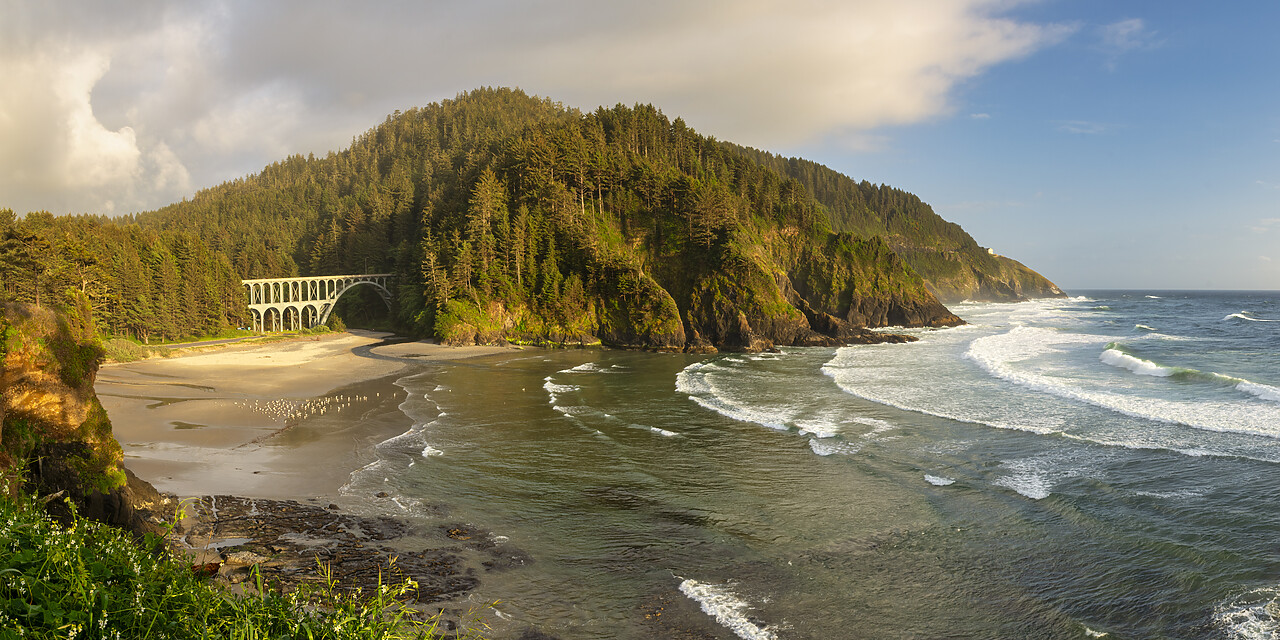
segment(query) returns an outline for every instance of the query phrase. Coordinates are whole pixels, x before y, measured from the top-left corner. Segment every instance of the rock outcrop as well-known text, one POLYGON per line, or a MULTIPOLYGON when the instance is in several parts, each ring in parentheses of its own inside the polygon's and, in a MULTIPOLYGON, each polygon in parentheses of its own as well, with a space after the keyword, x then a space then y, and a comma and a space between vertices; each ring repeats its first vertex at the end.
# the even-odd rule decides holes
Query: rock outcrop
MULTIPOLYGON (((92 388, 102 353, 88 324, 33 305, 5 303, 0 308, 0 435, 0 474, 5 480, 5 489, 12 494, 24 484, 39 495, 71 498, 81 515, 141 532, 157 531, 156 522, 168 503, 157 491, 122 468, 122 449, 112 434, 110 423, 92 388)), ((64 501, 49 499, 49 508, 55 515, 66 510, 64 501)))

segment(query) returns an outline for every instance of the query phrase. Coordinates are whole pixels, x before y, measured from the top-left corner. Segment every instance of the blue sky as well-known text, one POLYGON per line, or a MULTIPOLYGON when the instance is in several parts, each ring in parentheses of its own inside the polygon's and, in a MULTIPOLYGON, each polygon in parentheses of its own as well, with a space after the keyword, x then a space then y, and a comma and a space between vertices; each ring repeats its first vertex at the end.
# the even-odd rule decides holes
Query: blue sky
POLYGON ((1280 22, 1280 3, 1233 3, 1228 11, 1193 2, 1046 2, 1020 6, 1009 14, 1031 21, 1073 25, 1072 35, 1023 59, 998 65, 957 87, 949 114, 931 121, 881 130, 885 138, 879 151, 853 153, 832 144, 812 144, 791 150, 851 173, 900 186, 919 194, 947 219, 960 223, 984 245, 1019 259, 1068 288, 1192 288, 1279 289, 1280 280, 1280 83, 1274 81, 1280 54, 1272 29, 1280 22))
POLYGON ((1121 2, 1046 0, 653 0, 642 4, 585 0, 355 3, 284 1, 70 3, 0 0, 0 208, 115 214, 155 208, 292 154, 338 150, 393 111, 434 102, 481 85, 517 86, 580 108, 645 101, 715 137, 819 161, 849 175, 910 190, 997 252, 1017 258, 1066 288, 1280 289, 1280 84, 1277 80, 1279 3, 1121 2))

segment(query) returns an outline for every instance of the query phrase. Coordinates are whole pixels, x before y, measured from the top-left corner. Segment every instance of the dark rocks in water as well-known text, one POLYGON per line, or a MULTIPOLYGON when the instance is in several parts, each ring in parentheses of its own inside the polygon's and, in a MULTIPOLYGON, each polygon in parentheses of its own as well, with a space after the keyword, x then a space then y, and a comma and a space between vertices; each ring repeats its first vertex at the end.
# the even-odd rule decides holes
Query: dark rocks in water
POLYGON ((219 575, 232 584, 244 580, 255 565, 266 581, 286 586, 323 581, 316 563, 329 567, 341 590, 376 589, 379 580, 411 578, 419 583, 415 598, 418 603, 440 602, 465 596, 479 585, 478 570, 502 569, 527 562, 527 553, 496 540, 490 533, 460 524, 436 529, 413 520, 382 516, 370 517, 336 513, 324 507, 285 500, 251 499, 232 496, 204 496, 190 505, 188 516, 177 531, 179 545, 198 555, 194 561, 202 566, 212 560, 222 563, 219 575), (213 550, 215 557, 198 557, 202 549, 213 550))

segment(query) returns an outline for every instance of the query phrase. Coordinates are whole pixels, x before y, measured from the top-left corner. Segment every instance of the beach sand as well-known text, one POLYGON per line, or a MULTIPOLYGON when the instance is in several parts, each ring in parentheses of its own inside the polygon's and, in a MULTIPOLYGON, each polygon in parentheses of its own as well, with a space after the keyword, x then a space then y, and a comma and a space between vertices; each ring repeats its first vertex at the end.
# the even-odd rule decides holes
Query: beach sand
POLYGON ((388 393, 385 379, 399 377, 410 365, 512 352, 510 347, 448 347, 425 342, 383 343, 386 334, 354 331, 251 346, 235 346, 177 357, 103 366, 94 385, 125 453, 125 466, 160 490, 183 496, 221 494, 263 498, 305 500, 334 500, 351 472, 367 463, 371 446, 410 427, 408 419, 397 410, 404 392, 388 393))

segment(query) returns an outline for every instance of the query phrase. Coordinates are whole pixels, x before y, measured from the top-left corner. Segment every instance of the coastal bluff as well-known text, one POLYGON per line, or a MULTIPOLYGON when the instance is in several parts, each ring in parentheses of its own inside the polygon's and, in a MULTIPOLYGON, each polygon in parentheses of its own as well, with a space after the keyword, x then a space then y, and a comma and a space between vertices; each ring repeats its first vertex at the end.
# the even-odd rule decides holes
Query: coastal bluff
MULTIPOLYGON (((24 488, 40 495, 61 495, 73 501, 80 515, 142 533, 159 531, 159 513, 169 508, 167 499, 123 467, 123 450, 112 434, 111 424, 94 391, 94 382, 103 353, 94 336, 86 314, 63 315, 32 305, 4 301, 0 307, 0 457, 0 474, 10 495, 24 488)), ((63 501, 49 500, 49 509, 56 514, 67 515, 63 501)))

